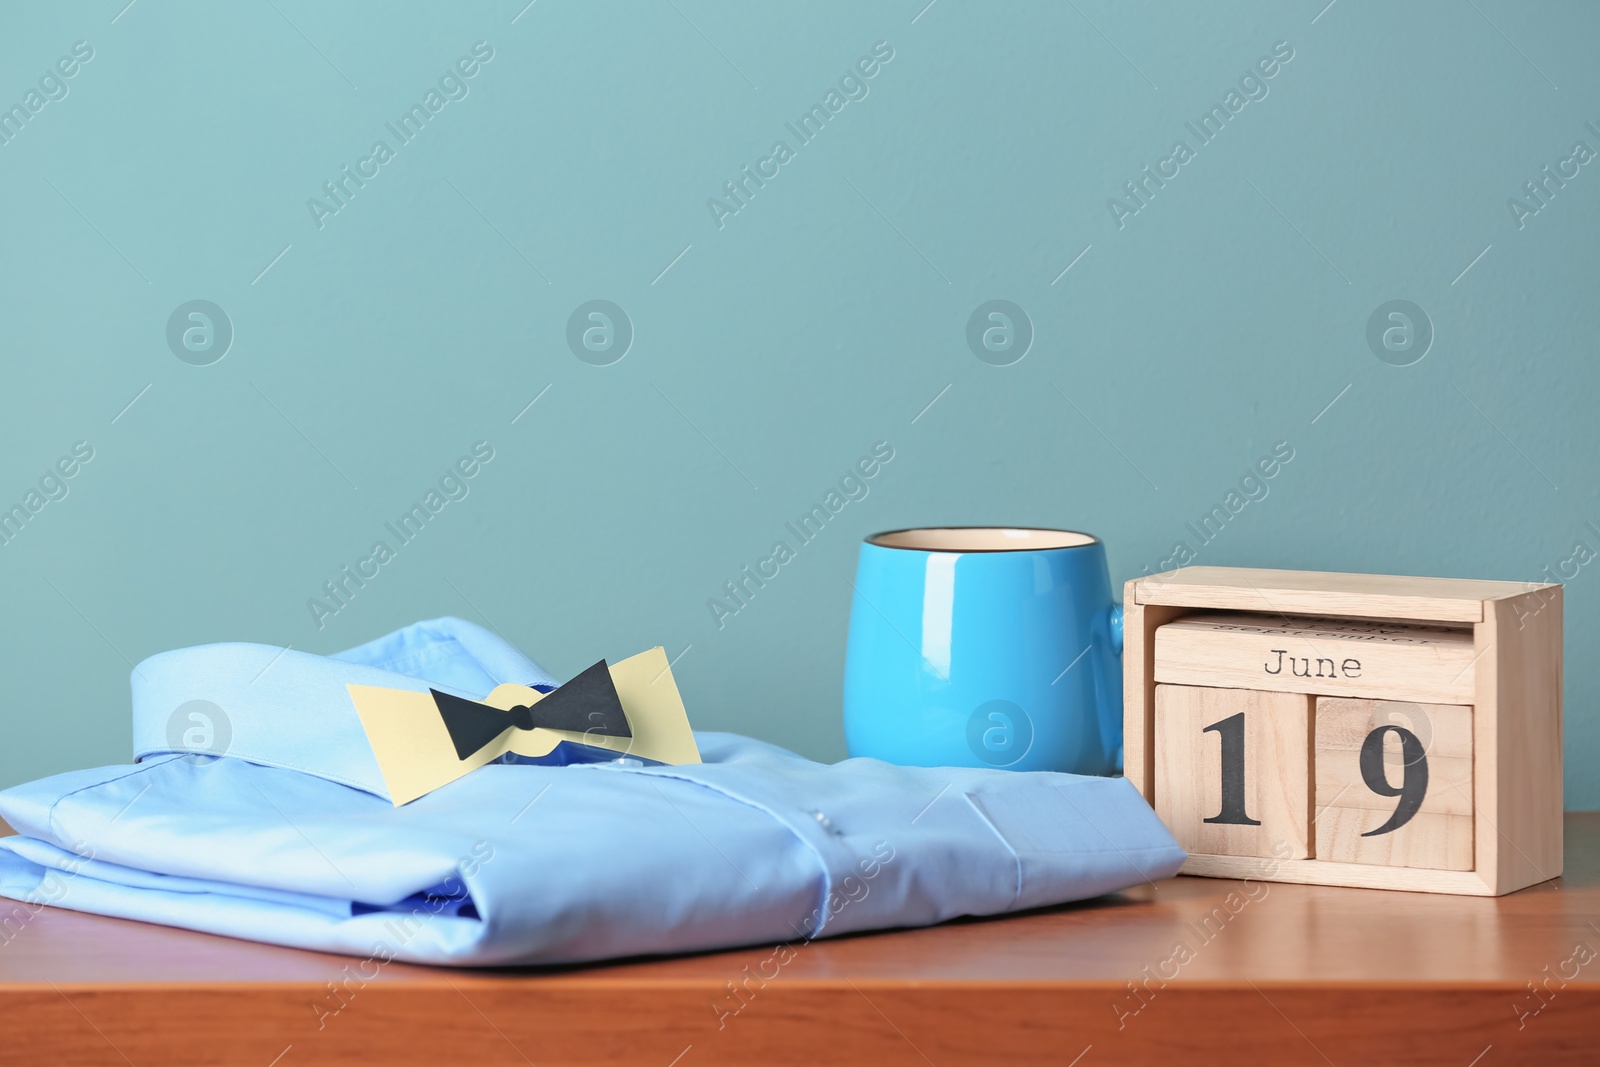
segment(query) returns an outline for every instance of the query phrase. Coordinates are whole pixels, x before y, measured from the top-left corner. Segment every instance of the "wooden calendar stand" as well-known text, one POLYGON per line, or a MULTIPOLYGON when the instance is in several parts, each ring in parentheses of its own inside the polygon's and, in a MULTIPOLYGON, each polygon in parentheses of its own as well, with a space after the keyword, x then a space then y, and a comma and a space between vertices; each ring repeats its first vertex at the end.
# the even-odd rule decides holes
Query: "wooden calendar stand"
POLYGON ((1560 585, 1196 566, 1127 582, 1125 597, 1125 772, 1190 854, 1184 874, 1497 897, 1562 873, 1562 590, 1560 585))

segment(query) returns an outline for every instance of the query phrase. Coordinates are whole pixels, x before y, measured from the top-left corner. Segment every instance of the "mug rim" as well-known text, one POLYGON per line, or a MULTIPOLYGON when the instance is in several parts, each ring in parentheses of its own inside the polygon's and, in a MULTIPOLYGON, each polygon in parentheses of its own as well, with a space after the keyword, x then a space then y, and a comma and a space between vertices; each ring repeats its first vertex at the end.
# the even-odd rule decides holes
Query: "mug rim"
POLYGON ((1068 551, 1104 544, 1098 536, 1083 531, 1054 528, 1008 525, 956 526, 955 525, 900 528, 873 533, 862 540, 864 544, 886 550, 949 554, 1068 551), (1064 534, 1088 539, 1075 544, 1043 546, 1027 545, 992 547, 949 548, 891 544, 884 543, 881 539, 900 534, 911 534, 938 531, 1016 531, 1047 534, 1064 534))

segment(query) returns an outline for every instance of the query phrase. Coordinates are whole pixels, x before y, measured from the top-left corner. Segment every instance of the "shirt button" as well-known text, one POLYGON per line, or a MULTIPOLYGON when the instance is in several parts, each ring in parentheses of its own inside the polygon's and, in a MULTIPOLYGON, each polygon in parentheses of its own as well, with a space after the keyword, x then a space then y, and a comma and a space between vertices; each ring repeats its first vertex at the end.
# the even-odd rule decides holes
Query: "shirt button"
POLYGON ((813 816, 821 827, 825 830, 836 835, 840 835, 841 833, 826 814, 820 811, 813 811, 813 816))

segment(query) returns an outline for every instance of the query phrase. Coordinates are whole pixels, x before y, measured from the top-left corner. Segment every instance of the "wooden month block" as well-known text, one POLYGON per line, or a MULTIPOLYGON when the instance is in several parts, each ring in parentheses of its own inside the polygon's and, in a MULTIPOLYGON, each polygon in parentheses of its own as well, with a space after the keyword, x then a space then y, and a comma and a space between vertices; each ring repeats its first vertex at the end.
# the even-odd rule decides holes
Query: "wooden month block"
POLYGON ((1307 858, 1310 841, 1311 698, 1302 694, 1158 684, 1155 691, 1155 810, 1182 847, 1192 853, 1254 857, 1307 858))
POLYGON ((1156 635, 1156 681, 1341 696, 1470 704, 1474 687, 1474 644, 1471 630, 1358 619, 1338 619, 1239 614, 1202 613, 1185 616, 1160 627, 1156 635))
POLYGON ((1365 699, 1317 698, 1315 712, 1315 841, 1317 858, 1343 862, 1462 871, 1473 870, 1473 730, 1472 707, 1365 699))

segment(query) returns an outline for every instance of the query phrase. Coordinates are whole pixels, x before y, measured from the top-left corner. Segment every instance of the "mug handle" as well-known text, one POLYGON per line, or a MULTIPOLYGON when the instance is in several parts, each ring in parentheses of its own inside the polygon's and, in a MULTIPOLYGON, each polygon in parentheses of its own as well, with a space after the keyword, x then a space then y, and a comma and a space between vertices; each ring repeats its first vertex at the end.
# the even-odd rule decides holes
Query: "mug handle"
MULTIPOLYGON (((1114 668, 1120 676, 1124 646, 1124 609, 1122 603, 1113 600, 1107 614, 1107 630, 1114 659, 1114 668)), ((1114 707, 1101 709, 1103 714, 1114 718, 1111 722, 1102 721, 1103 737, 1115 736, 1119 739, 1111 758, 1114 774, 1122 774, 1124 770, 1124 744, 1121 736, 1123 709, 1120 702, 1114 707)), ((1119 684, 1115 690, 1122 691, 1119 684)))

